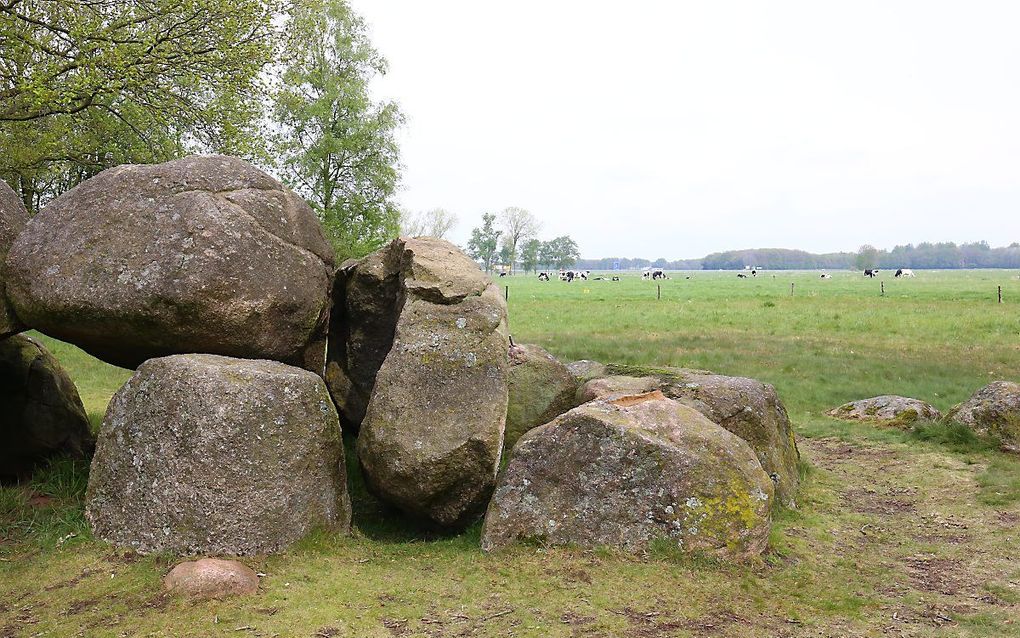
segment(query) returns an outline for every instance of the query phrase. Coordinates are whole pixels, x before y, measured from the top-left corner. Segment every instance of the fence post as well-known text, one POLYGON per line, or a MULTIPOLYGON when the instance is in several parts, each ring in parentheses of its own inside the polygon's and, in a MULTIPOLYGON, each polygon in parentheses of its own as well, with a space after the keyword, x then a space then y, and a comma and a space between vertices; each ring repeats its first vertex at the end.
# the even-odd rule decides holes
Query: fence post
POLYGON ((998 303, 1003 303, 1002 292, 1002 287, 1000 284, 998 287, 998 303))
POLYGON ((790 289, 790 296, 794 296, 794 286, 795 284, 791 282, 790 289))
POLYGON ((661 285, 659 284, 657 284, 657 300, 661 300, 661 285))
POLYGON ((885 293, 884 282, 883 280, 881 283, 881 296, 884 296, 885 293))
POLYGON ((507 286, 505 286, 505 300, 509 301, 508 300, 509 296, 509 287, 507 286))

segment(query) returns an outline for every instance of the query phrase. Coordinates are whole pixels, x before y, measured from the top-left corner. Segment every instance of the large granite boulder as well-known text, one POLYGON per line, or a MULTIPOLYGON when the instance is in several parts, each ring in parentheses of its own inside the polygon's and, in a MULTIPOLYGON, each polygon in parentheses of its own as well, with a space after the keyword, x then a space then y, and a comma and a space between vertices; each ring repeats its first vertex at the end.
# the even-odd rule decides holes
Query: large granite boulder
POLYGON ((126 165, 109 169, 53 200, 27 224, 12 246, 7 261, 7 295, 19 318, 30 326, 75 345, 115 365, 132 368, 151 358, 178 353, 206 353, 277 360, 321 373, 324 362, 325 339, 334 256, 315 215, 305 202, 270 176, 240 159, 221 156, 188 157, 160 165, 126 165))
POLYGON ((348 420, 355 421, 365 405, 356 448, 368 488, 383 500, 414 516, 441 527, 458 528, 479 515, 491 493, 501 453, 508 398, 507 375, 508 340, 505 303, 498 289, 470 258, 450 243, 432 238, 399 239, 359 262, 343 266, 336 287, 344 289, 345 307, 335 309, 339 330, 350 319, 347 341, 332 348, 327 372, 336 402, 348 420), (382 290, 388 297, 363 301, 382 290))
POLYGON ((0 339, 20 331, 25 327, 16 317, 6 300, 5 287, 5 261, 11 245, 29 220, 29 215, 21 199, 6 182, 0 179, 0 339))
POLYGON ((100 433, 88 484, 86 515, 96 537, 146 553, 162 552, 235 555, 271 553, 284 548, 316 527, 348 532, 351 514, 338 418, 322 379, 309 371, 272 361, 236 359, 213 355, 176 355, 146 361, 113 397, 100 433))
POLYGON ((25 335, 16 335, 0 341, 0 440, 0 476, 8 478, 23 476, 45 459, 62 454, 78 458, 85 456, 92 448, 94 443, 85 410, 74 384, 53 356, 37 341, 25 335))
POLYGON ((719 375, 707 371, 676 368, 656 368, 611 364, 607 366, 608 377, 591 380, 579 389, 579 399, 588 400, 616 392, 642 392, 658 389, 667 397, 697 410, 714 422, 748 442, 757 455, 762 466, 776 484, 776 501, 788 507, 795 507, 799 480, 798 462, 799 455, 793 430, 786 409, 772 385, 748 378, 719 375))
POLYGON ((538 345, 523 344, 510 347, 508 379, 509 383, 509 395, 504 442, 504 449, 512 447, 522 434, 533 428, 546 423, 577 405, 575 396, 578 386, 577 381, 566 366, 538 345))
POLYGON ((1020 452, 1020 384, 1006 381, 996 381, 978 390, 966 401, 952 408, 946 416, 946 420, 958 422, 968 426, 980 435, 993 437, 999 440, 1004 449, 1013 452, 1020 452))
POLYGON ((828 411, 826 415, 843 420, 853 420, 868 421, 898 427, 909 427, 918 420, 937 421, 942 416, 938 409, 926 402, 916 399, 894 395, 884 395, 850 402, 828 411))
POLYGON ((518 541, 586 547, 610 546, 633 552, 643 551, 656 542, 667 542, 685 551, 740 559, 760 554, 768 543, 774 486, 747 443, 697 412, 656 392, 639 395, 614 395, 582 405, 521 437, 501 475, 487 512, 482 533, 482 549, 491 550, 518 541))

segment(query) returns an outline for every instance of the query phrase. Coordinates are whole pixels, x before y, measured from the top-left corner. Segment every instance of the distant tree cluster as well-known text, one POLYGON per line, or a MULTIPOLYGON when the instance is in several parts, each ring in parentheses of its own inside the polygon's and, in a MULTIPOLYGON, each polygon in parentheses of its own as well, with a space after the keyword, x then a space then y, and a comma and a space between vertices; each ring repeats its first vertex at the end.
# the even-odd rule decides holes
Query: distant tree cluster
POLYGON ((613 270, 618 263, 621 270, 630 270, 648 267, 659 267, 670 270, 739 270, 749 266, 773 270, 810 269, 858 269, 875 268, 894 269, 898 268, 925 269, 998 268, 1020 268, 1020 241, 1004 247, 992 248, 985 241, 969 243, 957 244, 952 242, 908 244, 886 250, 864 245, 856 252, 844 252, 817 254, 799 250, 781 249, 748 249, 714 253, 700 259, 682 260, 623 258, 582 259, 578 261, 578 267, 594 270, 613 270))
POLYGON ((580 258, 578 245, 573 239, 565 235, 546 241, 536 238, 542 225, 531 212, 519 207, 509 207, 497 214, 483 213, 481 226, 473 229, 467 247, 468 254, 482 264, 486 272, 491 272, 498 263, 514 272, 519 265, 525 272, 535 272, 539 267, 552 268, 567 268, 575 264, 580 258))

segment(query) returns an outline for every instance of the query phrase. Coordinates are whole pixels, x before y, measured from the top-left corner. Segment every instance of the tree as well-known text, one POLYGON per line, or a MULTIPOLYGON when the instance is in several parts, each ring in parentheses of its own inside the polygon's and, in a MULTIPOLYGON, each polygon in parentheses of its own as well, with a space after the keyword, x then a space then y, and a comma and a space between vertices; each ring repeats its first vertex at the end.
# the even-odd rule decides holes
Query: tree
POLYGON ((878 263, 879 251, 873 246, 865 244, 858 251, 854 263, 858 270, 872 269, 876 267, 878 263))
POLYGON ((427 211, 416 213, 405 212, 401 214, 400 223, 400 231, 401 235, 409 237, 428 236, 442 238, 457 224, 458 220, 457 216, 442 208, 435 208, 427 211))
POLYGON ((490 272, 498 256, 500 232, 495 229, 496 215, 487 213, 482 216, 483 223, 481 228, 474 228, 467 246, 468 254, 474 259, 481 262, 486 272, 490 272))
POLYGON ((522 208, 516 207, 509 207, 500 212, 500 219, 504 232, 503 236, 510 250, 508 263, 511 264, 511 271, 519 253, 519 248, 523 242, 535 236, 540 228, 540 224, 530 212, 522 208))
POLYGON ((540 254, 542 243, 537 239, 532 238, 525 242, 521 250, 521 260, 522 266, 526 272, 530 271, 535 273, 540 260, 540 254))
POLYGON ((224 152, 251 158, 263 154, 262 135, 257 133, 261 110, 263 72, 273 55, 273 0, 219 0, 204 2, 173 0, 14 0, 0 3, 0 175, 18 189, 29 210, 104 169, 121 163, 164 161, 196 150, 224 152))
POLYGON ((365 24, 343 0, 299 0, 293 4, 285 26, 280 87, 275 96, 274 119, 280 131, 273 146, 279 157, 278 169, 285 181, 309 202, 321 220, 339 260, 368 254, 399 233, 399 216, 395 196, 399 179, 398 148, 395 134, 404 119, 395 102, 374 102, 369 95, 369 81, 387 71, 386 61, 368 42, 365 24))
POLYGON ((508 266, 511 272, 513 271, 513 249, 511 244, 507 240, 505 236, 504 236, 499 249, 498 257, 501 265, 508 266))
POLYGON ((560 236, 548 242, 550 254, 557 269, 563 269, 572 266, 580 257, 578 245, 568 236, 560 236))

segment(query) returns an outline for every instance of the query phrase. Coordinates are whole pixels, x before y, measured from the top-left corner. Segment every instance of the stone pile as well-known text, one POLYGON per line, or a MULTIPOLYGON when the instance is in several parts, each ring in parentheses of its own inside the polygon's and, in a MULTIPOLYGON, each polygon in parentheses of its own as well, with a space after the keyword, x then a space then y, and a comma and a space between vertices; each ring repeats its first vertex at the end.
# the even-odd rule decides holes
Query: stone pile
MULTIPOLYGON (((537 345, 513 345, 507 329, 507 307, 500 290, 467 255, 447 241, 426 237, 397 239, 362 259, 335 266, 333 253, 311 208, 275 179, 241 160, 216 156, 110 169, 60 196, 29 221, 13 194, 0 190, 0 222, 5 230, 0 265, 0 328, 6 335, 32 326, 135 373, 110 402, 97 440, 87 494, 86 517, 97 537, 147 553, 246 555, 280 551, 316 527, 347 533, 352 522, 341 427, 350 435, 367 490, 405 516, 442 530, 461 530, 485 513, 482 546, 489 551, 520 540, 644 552, 656 543, 739 560, 765 549, 773 504, 795 505, 798 453, 787 413, 773 387, 754 380, 676 368, 645 369, 586 361, 565 365, 537 345), (512 450, 500 475, 503 450, 512 450)), ((61 412, 62 426, 32 415, 36 430, 20 425, 25 459, 3 458, 5 468, 28 467, 40 457, 55 452, 87 453, 92 440, 75 389, 34 341, 13 336, 0 344, 0 375, 9 368, 22 385, 48 389, 35 402, 61 412)), ((251 592, 258 583, 236 565, 192 564, 173 570, 166 586, 197 594, 251 592)))

